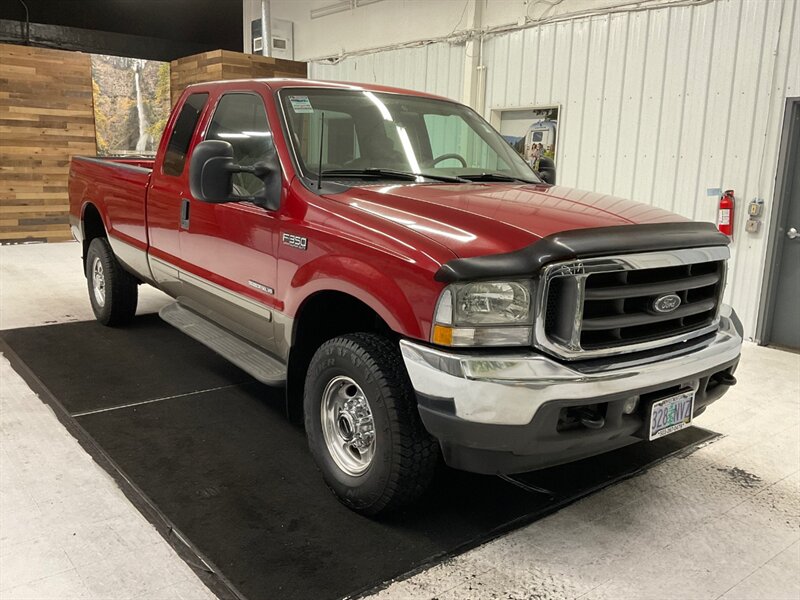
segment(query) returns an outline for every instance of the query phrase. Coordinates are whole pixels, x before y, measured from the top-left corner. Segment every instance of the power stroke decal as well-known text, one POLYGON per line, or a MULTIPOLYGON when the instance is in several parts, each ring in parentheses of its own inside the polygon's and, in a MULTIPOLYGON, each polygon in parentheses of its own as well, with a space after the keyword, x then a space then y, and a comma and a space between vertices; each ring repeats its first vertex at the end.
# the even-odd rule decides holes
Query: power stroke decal
POLYGON ((248 285, 254 288, 271 295, 274 295, 274 289, 268 286, 253 280, 249 280, 248 285))

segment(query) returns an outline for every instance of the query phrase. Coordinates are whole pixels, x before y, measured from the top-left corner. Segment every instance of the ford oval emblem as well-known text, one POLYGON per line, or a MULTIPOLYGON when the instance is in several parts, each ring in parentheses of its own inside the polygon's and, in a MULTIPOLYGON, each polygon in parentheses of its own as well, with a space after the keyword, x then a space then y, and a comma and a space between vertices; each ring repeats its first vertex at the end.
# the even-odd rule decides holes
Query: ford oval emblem
POLYGON ((654 299, 652 305, 653 310, 658 313, 670 313, 679 307, 681 303, 681 298, 676 294, 665 294, 654 299))

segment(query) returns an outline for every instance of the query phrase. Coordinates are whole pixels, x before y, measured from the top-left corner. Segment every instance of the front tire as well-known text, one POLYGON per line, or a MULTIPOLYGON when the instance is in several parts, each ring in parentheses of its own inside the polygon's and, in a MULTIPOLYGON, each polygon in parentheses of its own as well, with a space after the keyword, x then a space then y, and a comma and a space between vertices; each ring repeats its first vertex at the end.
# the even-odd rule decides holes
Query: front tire
POLYGON ((106 238, 95 238, 90 243, 86 258, 86 275, 90 300, 93 311, 97 320, 101 323, 108 326, 121 326, 129 323, 135 315, 138 299, 138 283, 129 273, 124 270, 117 260, 109 243, 106 238))
POLYGON ((374 334, 356 333, 329 340, 318 349, 311 361, 306 378, 304 396, 305 427, 310 450, 328 486, 344 505, 360 513, 372 516, 398 509, 416 500, 427 488, 432 480, 439 456, 437 441, 425 430, 418 414, 414 394, 397 347, 387 339, 374 334))

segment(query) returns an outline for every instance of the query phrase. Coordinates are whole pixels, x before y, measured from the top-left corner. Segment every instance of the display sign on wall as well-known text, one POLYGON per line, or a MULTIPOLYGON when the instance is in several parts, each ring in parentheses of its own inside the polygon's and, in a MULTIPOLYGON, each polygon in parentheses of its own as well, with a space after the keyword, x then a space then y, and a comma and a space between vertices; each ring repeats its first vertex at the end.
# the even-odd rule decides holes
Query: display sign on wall
POLYGON ((547 106, 522 109, 500 109, 492 111, 492 123, 509 143, 534 169, 538 169, 538 162, 541 157, 549 157, 555 161, 556 157, 560 110, 558 106, 547 106))
POLYGON ((98 156, 154 155, 170 111, 170 63, 123 57, 92 54, 91 58, 93 95, 97 152, 98 156))

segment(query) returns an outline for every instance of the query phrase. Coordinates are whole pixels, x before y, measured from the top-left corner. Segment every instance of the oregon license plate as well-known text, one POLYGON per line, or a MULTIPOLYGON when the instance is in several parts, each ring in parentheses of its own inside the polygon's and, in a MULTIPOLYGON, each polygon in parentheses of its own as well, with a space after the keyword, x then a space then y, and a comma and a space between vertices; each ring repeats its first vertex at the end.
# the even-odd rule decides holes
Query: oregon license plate
POLYGON ((690 390, 670 397, 659 400, 653 403, 650 415, 649 441, 674 433, 689 426, 692 420, 695 392, 690 390))

